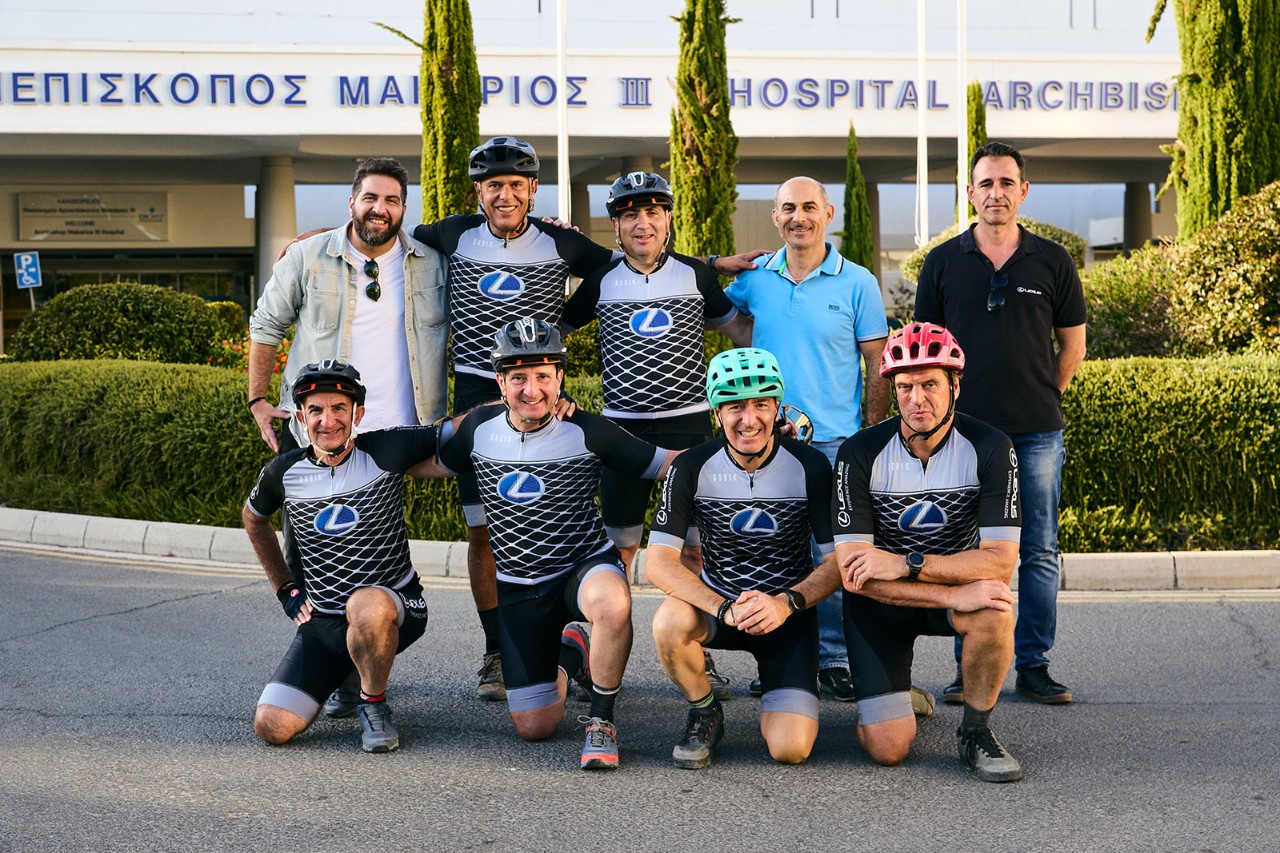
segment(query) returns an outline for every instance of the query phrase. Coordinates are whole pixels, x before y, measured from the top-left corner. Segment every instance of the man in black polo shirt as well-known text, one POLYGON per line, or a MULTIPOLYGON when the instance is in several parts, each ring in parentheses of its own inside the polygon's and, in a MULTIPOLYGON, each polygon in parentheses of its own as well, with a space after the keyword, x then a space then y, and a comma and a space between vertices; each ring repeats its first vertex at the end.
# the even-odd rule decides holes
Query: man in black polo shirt
MULTIPOLYGON (((916 321, 942 324, 959 340, 967 355, 964 396, 957 400, 957 410, 976 416, 1008 434, 1018 456, 1019 484, 1023 511, 1018 578, 1018 615, 1015 636, 1017 691, 1047 705, 1071 702, 1071 691, 1048 676, 1048 656, 1056 634, 1056 594, 1059 584, 1058 515, 1062 465, 1065 458, 1061 398, 1085 355, 1085 305, 1081 283, 1069 253, 1058 243, 1029 233, 1016 222, 1016 215, 1029 190, 1021 154, 1010 145, 994 142, 980 148, 971 161, 968 194, 979 220, 953 239, 930 251, 922 268, 915 305, 916 321)), ((944 702, 961 703, 964 698, 962 677, 958 676, 943 692, 944 702)))

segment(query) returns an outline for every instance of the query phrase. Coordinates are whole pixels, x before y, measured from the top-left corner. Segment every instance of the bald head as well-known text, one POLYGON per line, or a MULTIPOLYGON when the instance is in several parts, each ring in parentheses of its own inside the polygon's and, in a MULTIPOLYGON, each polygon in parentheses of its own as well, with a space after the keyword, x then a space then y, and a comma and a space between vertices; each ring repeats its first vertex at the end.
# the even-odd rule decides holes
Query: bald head
POLYGON ((781 185, 776 193, 772 219, 787 247, 789 253, 825 253, 825 229, 833 221, 834 211, 824 186, 814 179, 802 176, 790 179, 781 185))

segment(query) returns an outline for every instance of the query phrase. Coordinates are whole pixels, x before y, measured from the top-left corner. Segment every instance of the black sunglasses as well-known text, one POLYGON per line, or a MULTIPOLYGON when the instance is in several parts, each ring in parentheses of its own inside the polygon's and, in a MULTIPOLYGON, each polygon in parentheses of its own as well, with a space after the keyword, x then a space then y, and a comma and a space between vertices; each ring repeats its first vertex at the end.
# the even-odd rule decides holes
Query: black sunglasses
POLYGON ((381 295, 381 289, 378 280, 380 269, 378 263, 374 260, 370 259, 365 261, 363 270, 365 275, 373 280, 366 287, 365 292, 367 297, 374 302, 378 301, 381 295))
POLYGON ((1004 290, 1008 283, 1008 275, 1005 273, 997 273, 991 278, 990 289, 986 307, 989 312, 997 312, 1003 308, 1006 300, 1004 290))

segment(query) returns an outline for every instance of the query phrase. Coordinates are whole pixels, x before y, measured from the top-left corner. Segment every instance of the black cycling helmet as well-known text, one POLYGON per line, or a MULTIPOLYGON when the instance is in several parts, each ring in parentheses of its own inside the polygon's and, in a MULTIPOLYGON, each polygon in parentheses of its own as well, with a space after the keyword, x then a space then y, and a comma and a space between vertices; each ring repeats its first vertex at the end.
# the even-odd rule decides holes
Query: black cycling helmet
POLYGON ((518 175, 537 180, 539 171, 539 160, 532 145, 512 137, 495 137, 485 142, 470 152, 468 175, 474 181, 480 181, 486 178, 503 175, 518 175))
POLYGON ((491 357, 495 371, 530 365, 557 364, 563 369, 567 364, 566 350, 557 328, 545 321, 533 318, 525 318, 505 324, 496 332, 491 357))
POLYGON ((351 365, 332 359, 327 359, 317 363, 310 363, 305 366, 294 381, 292 395, 295 406, 301 407, 304 397, 316 392, 330 391, 345 394, 352 398, 357 405, 363 405, 366 398, 366 389, 361 380, 358 370, 351 365))
POLYGON ((620 211, 637 206, 657 205, 671 209, 674 205, 674 197, 669 183, 659 175, 646 172, 631 172, 621 176, 611 185, 606 203, 607 213, 612 219, 620 211))

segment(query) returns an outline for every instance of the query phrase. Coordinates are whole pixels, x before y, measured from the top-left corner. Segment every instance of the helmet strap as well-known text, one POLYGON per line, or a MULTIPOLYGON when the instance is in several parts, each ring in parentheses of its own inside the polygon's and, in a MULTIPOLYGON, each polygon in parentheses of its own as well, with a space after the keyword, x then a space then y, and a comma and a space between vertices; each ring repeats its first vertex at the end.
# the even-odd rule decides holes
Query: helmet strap
POLYGON ((917 431, 902 440, 905 448, 913 457, 917 456, 911 448, 911 443, 919 439, 926 443, 937 433, 951 422, 954 413, 955 393, 956 384, 954 375, 951 371, 947 371, 949 380, 949 406, 943 418, 932 428, 927 431, 921 432, 917 431))

